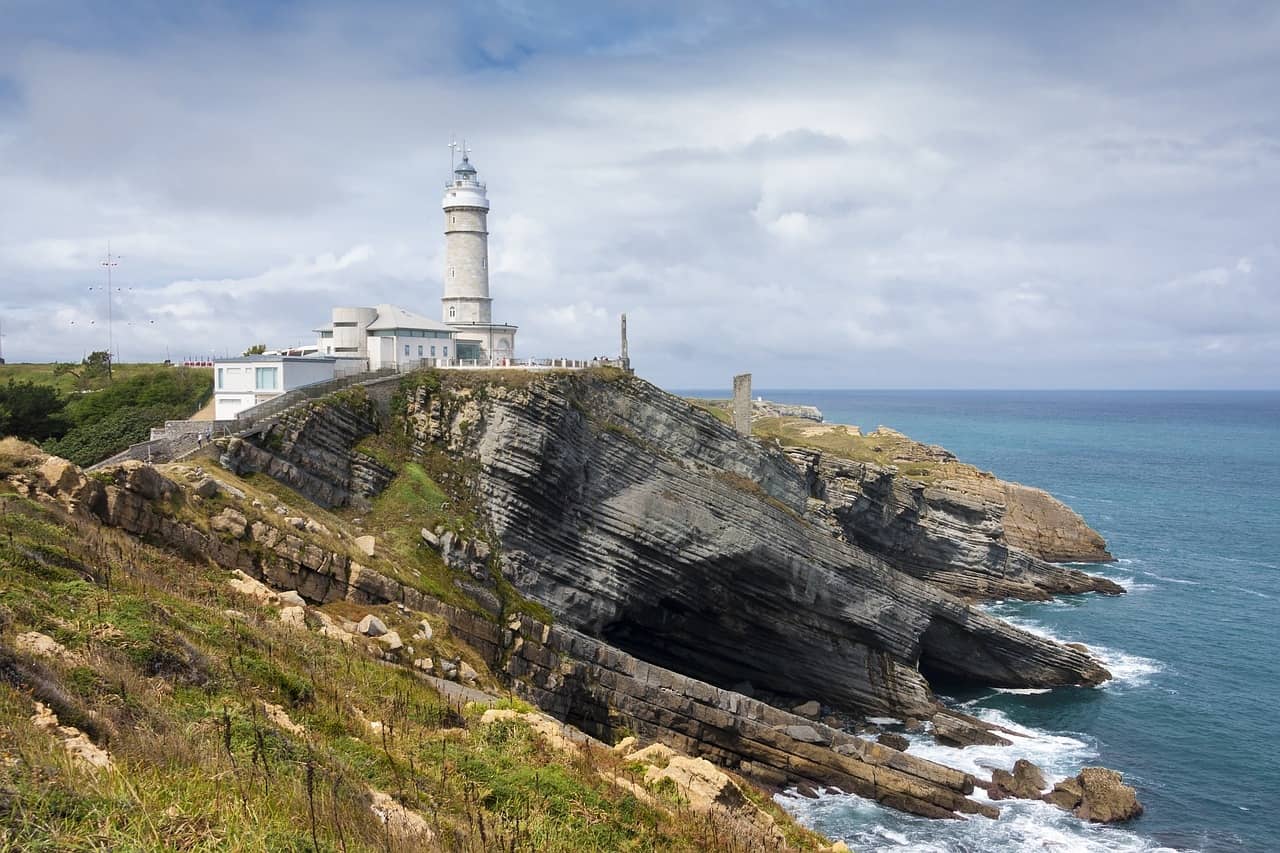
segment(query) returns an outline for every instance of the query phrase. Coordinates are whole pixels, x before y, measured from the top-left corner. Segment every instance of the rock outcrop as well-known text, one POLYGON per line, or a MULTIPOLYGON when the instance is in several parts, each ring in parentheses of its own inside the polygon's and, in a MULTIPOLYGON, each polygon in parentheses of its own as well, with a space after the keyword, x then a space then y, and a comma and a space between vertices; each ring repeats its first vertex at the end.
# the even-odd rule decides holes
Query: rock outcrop
POLYGON ((782 452, 740 436, 709 414, 638 379, 555 374, 509 387, 473 376, 443 393, 421 390, 409 401, 411 422, 419 441, 477 461, 476 487, 500 545, 503 572, 519 591, 551 609, 566 624, 651 662, 724 687, 743 682, 839 708, 894 715, 930 716, 935 706, 926 678, 932 673, 967 682, 1013 687, 1091 685, 1110 677, 1089 655, 1012 627, 890 564, 805 517, 811 498, 811 481, 782 452))
POLYGON ((367 506, 368 498, 382 491, 394 476, 394 472, 370 456, 353 451, 357 441, 377 430, 379 421, 376 405, 358 389, 348 389, 336 397, 314 402, 286 414, 250 438, 218 439, 221 465, 238 474, 261 472, 285 484, 321 507, 367 506))
POLYGON ((808 514, 828 525, 836 535, 876 555, 905 572, 938 585, 961 597, 980 599, 1012 597, 1040 601, 1057 594, 1093 591, 1119 595, 1124 589, 1108 579, 1053 563, 1035 553, 1082 560, 1085 555, 1109 560, 1100 538, 1074 513, 1047 493, 987 476, 954 477, 927 484, 901 474, 896 468, 841 457, 837 453, 793 447, 786 451, 808 481, 813 499, 808 514))
POLYGON ((1044 796, 1044 800, 1089 821, 1104 823, 1124 821, 1142 815, 1143 809, 1132 787, 1124 784, 1122 775, 1114 770, 1098 767, 1085 767, 1077 776, 1057 783, 1051 792, 1044 796))

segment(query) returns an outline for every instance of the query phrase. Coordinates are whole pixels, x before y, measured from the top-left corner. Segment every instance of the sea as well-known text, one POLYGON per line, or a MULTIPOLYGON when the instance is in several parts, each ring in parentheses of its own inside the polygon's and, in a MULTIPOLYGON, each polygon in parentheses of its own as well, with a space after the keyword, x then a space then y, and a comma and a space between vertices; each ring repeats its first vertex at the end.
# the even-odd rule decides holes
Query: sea
POLYGON ((1002 478, 1044 488, 1075 509, 1106 538, 1115 563, 1080 567, 1114 579, 1128 591, 1124 596, 1068 595, 1048 603, 993 601, 986 609, 1031 632, 1089 645, 1115 678, 1100 688, 1045 691, 982 689, 944 697, 950 704, 1021 733, 1013 747, 949 749, 913 736, 910 752, 986 776, 992 767, 1010 768, 1019 756, 1035 761, 1053 781, 1073 775, 1083 766, 1100 765, 1122 771, 1146 808, 1142 817, 1120 826, 1088 825, 1042 802, 1002 802, 999 820, 932 821, 905 816, 858 797, 832 792, 813 799, 780 794, 779 801, 803 822, 859 851, 1280 851, 1280 473, 1280 392, 1144 391, 840 391, 762 390, 765 399, 817 405, 829 422, 859 425, 865 432, 883 424, 924 442, 938 444, 1002 478))

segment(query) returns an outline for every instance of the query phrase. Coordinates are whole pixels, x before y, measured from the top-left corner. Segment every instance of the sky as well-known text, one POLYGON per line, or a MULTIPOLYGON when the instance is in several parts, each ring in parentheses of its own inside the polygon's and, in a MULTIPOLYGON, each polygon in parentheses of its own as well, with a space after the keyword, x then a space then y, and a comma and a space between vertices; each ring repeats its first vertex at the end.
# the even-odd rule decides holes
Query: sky
POLYGON ((311 343, 333 306, 390 302, 438 318, 444 251, 441 199, 453 139, 465 139, 488 190, 493 319, 520 325, 517 356, 586 358, 617 353, 618 314, 628 313, 632 360, 641 375, 669 388, 727 388, 732 374, 752 371, 757 388, 1280 388, 1280 3, 1034 3, 582 2, 316 3, 0 0, 0 344, 8 361, 76 360, 107 345, 106 250, 114 252, 110 333, 121 361, 236 355, 249 345, 311 343))

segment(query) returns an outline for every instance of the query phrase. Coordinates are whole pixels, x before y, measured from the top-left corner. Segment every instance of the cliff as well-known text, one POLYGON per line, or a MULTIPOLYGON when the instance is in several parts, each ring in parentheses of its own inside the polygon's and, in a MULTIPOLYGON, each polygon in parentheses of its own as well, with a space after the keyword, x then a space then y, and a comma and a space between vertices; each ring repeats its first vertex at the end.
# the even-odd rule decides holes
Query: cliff
POLYGON ((926 582, 913 577, 806 516, 812 495, 808 476, 780 450, 740 436, 705 411, 633 377, 582 374, 550 376, 511 384, 458 375, 445 375, 443 389, 419 388, 408 400, 409 425, 420 446, 434 446, 476 461, 475 486, 501 551, 501 573, 524 595, 544 605, 564 623, 640 657, 726 688, 744 681, 773 693, 820 700, 832 706, 893 715, 927 715, 934 704, 927 679, 933 675, 976 684, 1016 687, 1091 685, 1110 677, 1089 655, 1016 629, 926 582))
MULTIPOLYGON (((897 564, 852 508, 866 502, 874 472, 864 470, 853 487, 852 460, 739 436, 711 414, 633 377, 604 369, 579 373, 429 372, 407 376, 395 398, 377 402, 361 391, 345 392, 286 413, 253 434, 221 441, 202 465, 222 467, 215 476, 194 465, 150 466, 132 463, 87 476, 56 459, 9 474, 9 487, 31 502, 54 507, 82 540, 109 529, 176 556, 183 573, 205 578, 190 591, 206 607, 223 607, 203 583, 290 597, 278 617, 339 645, 361 644, 368 616, 387 620, 377 656, 446 693, 460 687, 509 691, 605 743, 630 732, 717 763, 765 786, 835 786, 929 818, 999 812, 971 798, 974 778, 853 735, 849 722, 865 714, 920 718, 948 742, 1003 742, 991 727, 943 709, 932 695, 931 679, 1015 687, 1094 685, 1110 676, 1084 647, 1063 645, 1016 629, 963 600, 992 593, 995 580, 1013 588, 1044 567, 976 556, 914 573, 897 564)), ((885 531, 921 531, 960 552, 984 522, 956 513, 949 529, 930 512, 901 512, 885 531)), ((889 481, 881 507, 919 488, 889 481)), ((133 579, 163 589, 175 582, 149 571, 133 579)), ((138 571, 127 546, 115 549, 126 576, 138 571)), ((202 631, 231 618, 201 615, 202 631)))

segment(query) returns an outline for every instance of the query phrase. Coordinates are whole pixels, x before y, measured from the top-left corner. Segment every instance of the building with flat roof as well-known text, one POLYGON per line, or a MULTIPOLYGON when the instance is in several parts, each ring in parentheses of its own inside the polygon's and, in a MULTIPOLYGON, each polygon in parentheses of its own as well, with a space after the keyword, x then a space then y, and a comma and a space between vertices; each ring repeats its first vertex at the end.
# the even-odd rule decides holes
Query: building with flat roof
POLYGON ((233 420, 240 412, 294 389, 335 378, 335 367, 338 360, 332 357, 314 356, 262 355, 218 359, 214 361, 214 379, 215 421, 233 420))
POLYGON ((331 323, 317 329, 319 352, 327 357, 364 359, 369 370, 394 369, 403 371, 425 366, 446 365, 457 357, 454 329, 443 323, 391 304, 381 304, 373 307, 338 307, 333 309, 331 323))

